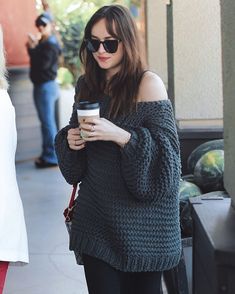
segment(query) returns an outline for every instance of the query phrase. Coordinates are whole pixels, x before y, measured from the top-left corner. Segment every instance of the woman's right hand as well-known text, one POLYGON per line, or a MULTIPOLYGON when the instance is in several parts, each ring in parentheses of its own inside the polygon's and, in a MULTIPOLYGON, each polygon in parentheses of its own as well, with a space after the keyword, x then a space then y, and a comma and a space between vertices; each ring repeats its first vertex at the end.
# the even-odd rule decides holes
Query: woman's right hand
POLYGON ((32 34, 30 33, 28 33, 28 40, 26 44, 26 47, 30 49, 34 49, 38 44, 38 38, 32 34))
POLYGON ((68 142, 69 148, 73 150, 80 150, 84 148, 85 146, 85 142, 80 136, 80 132, 79 128, 72 128, 68 130, 67 140, 68 142))

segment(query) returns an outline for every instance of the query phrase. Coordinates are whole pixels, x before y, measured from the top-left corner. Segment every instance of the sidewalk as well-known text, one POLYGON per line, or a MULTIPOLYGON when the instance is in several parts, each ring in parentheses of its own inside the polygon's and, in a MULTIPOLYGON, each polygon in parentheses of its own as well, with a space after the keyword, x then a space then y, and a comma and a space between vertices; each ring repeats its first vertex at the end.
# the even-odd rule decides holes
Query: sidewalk
POLYGON ((67 184, 61 175, 58 168, 53 168, 42 170, 35 169, 32 161, 17 164, 17 175, 19 187, 24 207, 29 243, 30 261, 29 265, 21 267, 16 266, 11 266, 8 272, 4 294, 87 294, 85 279, 82 266, 76 265, 75 258, 68 248, 68 235, 63 220, 62 212, 68 202, 72 187, 67 184))

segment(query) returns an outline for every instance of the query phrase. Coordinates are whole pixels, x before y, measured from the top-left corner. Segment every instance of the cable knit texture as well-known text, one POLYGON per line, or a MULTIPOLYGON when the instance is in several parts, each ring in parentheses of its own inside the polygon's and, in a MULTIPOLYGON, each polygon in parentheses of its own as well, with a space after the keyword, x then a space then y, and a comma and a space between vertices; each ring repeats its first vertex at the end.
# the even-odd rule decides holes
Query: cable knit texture
MULTIPOLYGON (((131 140, 122 148, 112 142, 99 141, 87 143, 86 148, 79 151, 69 149, 66 137, 69 128, 78 126, 77 117, 75 107, 70 121, 70 125, 61 130, 56 137, 56 149, 61 171, 68 183, 73 184, 80 181, 80 189, 74 216, 70 241, 70 249, 76 251, 81 255, 85 253, 103 260, 118 270, 131 272, 150 271, 161 271, 169 269, 177 265, 181 251, 181 243, 179 221, 179 205, 178 192, 180 176, 180 164, 179 145, 171 103, 168 99, 159 101, 138 103, 136 111, 128 115, 111 120, 115 124, 125 129, 131 133, 131 140)), ((105 96, 101 101, 101 117, 107 118, 111 98, 105 96)))

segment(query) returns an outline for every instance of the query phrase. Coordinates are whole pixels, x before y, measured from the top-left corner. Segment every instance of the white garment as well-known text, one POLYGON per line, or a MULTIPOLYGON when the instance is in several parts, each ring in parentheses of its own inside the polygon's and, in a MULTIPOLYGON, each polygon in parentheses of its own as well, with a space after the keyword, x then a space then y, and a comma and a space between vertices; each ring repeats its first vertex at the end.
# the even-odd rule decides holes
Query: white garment
POLYGON ((4 261, 26 263, 29 261, 28 254, 28 245, 26 229, 23 208, 17 184, 15 166, 15 154, 17 141, 17 137, 15 121, 15 111, 8 94, 6 90, 0 89, 0 261, 4 261))

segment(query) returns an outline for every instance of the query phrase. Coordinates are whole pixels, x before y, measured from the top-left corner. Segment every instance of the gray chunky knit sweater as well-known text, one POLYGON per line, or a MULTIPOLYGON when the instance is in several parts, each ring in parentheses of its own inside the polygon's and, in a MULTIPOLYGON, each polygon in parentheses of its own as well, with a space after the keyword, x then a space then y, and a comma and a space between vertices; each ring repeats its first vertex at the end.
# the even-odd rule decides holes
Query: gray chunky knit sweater
MULTIPOLYGON (((124 271, 134 272, 147 271, 160 271, 169 269, 177 265, 181 251, 181 243, 179 221, 178 193, 180 174, 180 165, 179 146, 172 108, 169 99, 155 102, 139 102, 136 111, 124 117, 120 117, 111 121, 117 125, 131 132, 131 139, 123 149, 112 142, 99 141, 87 143, 86 148, 79 151, 73 151, 68 146, 66 137, 69 128, 78 126, 76 111, 74 110, 70 121, 70 125, 61 130, 56 136, 56 150, 61 171, 68 183, 73 184, 81 181, 78 202, 75 210, 70 241, 70 249, 78 252, 87 254, 103 260, 115 268, 124 271)), ((101 117, 107 118, 107 113, 109 108, 110 98, 106 97, 101 100, 101 117)))

